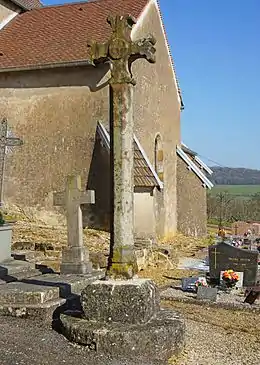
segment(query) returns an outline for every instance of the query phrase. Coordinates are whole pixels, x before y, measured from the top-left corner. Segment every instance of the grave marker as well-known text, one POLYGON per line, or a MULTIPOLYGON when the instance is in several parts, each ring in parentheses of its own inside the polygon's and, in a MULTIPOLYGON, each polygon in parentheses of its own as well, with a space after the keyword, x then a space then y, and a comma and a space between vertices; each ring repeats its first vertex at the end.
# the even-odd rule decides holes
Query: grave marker
POLYGON ((68 241, 68 245, 62 252, 61 273, 68 274, 83 274, 92 271, 92 266, 89 260, 89 253, 87 248, 83 244, 83 234, 82 217, 81 204, 95 204, 95 195, 94 191, 81 191, 81 180, 80 176, 67 176, 66 188, 64 192, 55 192, 53 202, 54 206, 63 206, 66 211, 68 241))
POLYGON ((255 285, 257 277, 258 271, 258 253, 255 251, 244 250, 240 248, 235 247, 225 242, 221 242, 217 244, 209 247, 209 260, 210 276, 211 278, 219 280, 221 271, 231 269, 237 272, 244 272, 243 286, 251 286, 255 285))
POLYGON ((19 138, 12 137, 8 137, 8 124, 6 119, 5 118, 1 121, 0 126, 0 205, 2 205, 3 197, 3 190, 4 176, 5 158, 6 152, 6 148, 9 147, 21 146, 24 142, 19 138))
POLYGON ((197 295, 197 299, 202 300, 207 300, 215 302, 217 301, 217 288, 207 287, 199 286, 201 287, 198 287, 197 295))
POLYGON ((246 300, 245 298, 244 303, 249 303, 250 305, 254 304, 256 300, 260 297, 260 286, 256 286, 258 287, 250 288, 249 292, 247 292, 246 296, 246 300))
POLYGON ((195 283, 201 278, 199 277, 189 277, 187 278, 182 278, 182 290, 188 292, 196 292, 197 290, 195 283))

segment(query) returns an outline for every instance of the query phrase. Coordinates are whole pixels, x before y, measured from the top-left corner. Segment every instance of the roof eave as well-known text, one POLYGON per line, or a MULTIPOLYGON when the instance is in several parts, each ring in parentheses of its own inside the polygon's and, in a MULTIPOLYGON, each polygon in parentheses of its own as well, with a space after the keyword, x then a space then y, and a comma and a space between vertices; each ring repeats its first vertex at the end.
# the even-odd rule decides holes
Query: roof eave
POLYGON ((39 70, 68 67, 87 66, 93 66, 93 63, 89 60, 74 60, 74 61, 45 64, 39 65, 33 65, 18 67, 0 68, 0 73, 13 72, 17 72, 39 70))

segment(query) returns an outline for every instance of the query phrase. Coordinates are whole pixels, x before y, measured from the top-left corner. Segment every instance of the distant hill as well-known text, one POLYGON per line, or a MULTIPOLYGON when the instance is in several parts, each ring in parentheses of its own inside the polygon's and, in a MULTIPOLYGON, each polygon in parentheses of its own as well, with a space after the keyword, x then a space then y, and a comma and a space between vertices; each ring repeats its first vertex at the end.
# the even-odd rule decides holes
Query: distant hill
POLYGON ((236 168, 222 167, 215 166, 211 167, 213 174, 210 178, 212 182, 216 185, 260 185, 260 170, 249 169, 243 168, 236 168))

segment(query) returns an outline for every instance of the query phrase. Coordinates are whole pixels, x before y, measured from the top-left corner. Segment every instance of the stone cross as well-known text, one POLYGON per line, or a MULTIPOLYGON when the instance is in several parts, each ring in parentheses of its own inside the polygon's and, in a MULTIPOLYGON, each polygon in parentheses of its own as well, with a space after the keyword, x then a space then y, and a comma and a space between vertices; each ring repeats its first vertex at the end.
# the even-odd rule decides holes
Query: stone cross
POLYGON ((131 31, 133 26, 136 22, 134 18, 129 15, 125 16, 108 17, 108 22, 112 29, 112 34, 106 43, 89 42, 89 47, 90 55, 93 65, 109 61, 111 66, 111 78, 109 82, 110 88, 110 127, 111 149, 110 160, 111 170, 111 195, 112 203, 110 257, 107 274, 112 278, 125 278, 129 279, 133 277, 137 271, 136 260, 134 250, 134 230, 133 226, 134 216, 134 174, 133 165, 134 161, 133 134, 134 130, 133 109, 133 88, 135 82, 132 76, 131 67, 132 63, 139 58, 143 58, 147 60, 151 63, 155 63, 155 39, 151 36, 133 42, 131 39, 131 31))
POLYGON ((24 143, 21 139, 12 137, 8 137, 8 128, 7 121, 5 118, 1 121, 0 126, 0 205, 2 205, 3 197, 3 192, 4 174, 6 147, 20 146, 24 143))
POLYGON ((84 274, 92 271, 92 266, 89 260, 89 254, 87 249, 83 244, 83 236, 82 215, 81 204, 95 204, 95 195, 94 191, 81 191, 81 180, 80 176, 68 176, 67 179, 65 191, 54 193, 53 202, 54 206, 63 206, 66 210, 68 245, 62 252, 61 273, 68 274, 84 274))

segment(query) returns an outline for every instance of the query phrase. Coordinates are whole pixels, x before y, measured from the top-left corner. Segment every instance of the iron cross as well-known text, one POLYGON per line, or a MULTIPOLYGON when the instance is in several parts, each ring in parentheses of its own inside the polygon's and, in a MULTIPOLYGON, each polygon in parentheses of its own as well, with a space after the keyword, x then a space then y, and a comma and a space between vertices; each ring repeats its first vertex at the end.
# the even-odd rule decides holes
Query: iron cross
POLYGON ((0 126, 0 204, 2 205, 3 196, 3 192, 4 172, 5 160, 6 148, 9 147, 19 146, 23 144, 23 142, 20 138, 8 137, 8 128, 7 121, 5 118, 1 121, 0 126))
POLYGON ((154 46, 156 42, 155 38, 151 35, 133 42, 131 39, 131 31, 134 24, 136 24, 136 20, 131 15, 108 17, 107 21, 110 25, 112 29, 112 33, 109 40, 105 43, 97 43, 96 41, 92 41, 87 44, 90 49, 90 58, 93 64, 110 61, 111 65, 111 77, 110 84, 121 84, 130 83, 135 84, 135 81, 132 76, 131 67, 132 63, 137 59, 144 58, 151 63, 155 63, 155 54, 156 50, 154 46))

